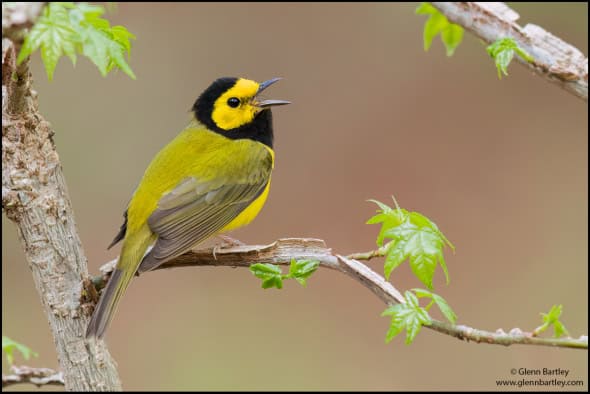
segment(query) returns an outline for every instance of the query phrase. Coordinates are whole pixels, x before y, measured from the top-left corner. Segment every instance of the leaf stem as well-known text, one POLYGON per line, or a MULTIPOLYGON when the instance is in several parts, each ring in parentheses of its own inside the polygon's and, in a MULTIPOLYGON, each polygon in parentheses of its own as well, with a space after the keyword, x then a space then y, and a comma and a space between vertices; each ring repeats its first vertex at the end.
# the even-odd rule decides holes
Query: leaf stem
POLYGON ((425 307, 423 308, 426 309, 428 311, 435 303, 434 299, 433 301, 432 299, 431 302, 425 307))

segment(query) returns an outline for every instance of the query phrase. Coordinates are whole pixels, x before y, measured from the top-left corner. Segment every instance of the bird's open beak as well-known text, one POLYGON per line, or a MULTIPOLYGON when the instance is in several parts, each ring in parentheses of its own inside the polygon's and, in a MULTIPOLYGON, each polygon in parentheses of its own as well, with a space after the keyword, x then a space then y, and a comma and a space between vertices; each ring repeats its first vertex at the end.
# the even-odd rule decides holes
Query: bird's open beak
MULTIPOLYGON (((283 100, 264 100, 256 102, 256 106, 262 109, 268 108, 274 106, 290 104, 291 102, 283 100)), ((283 78, 277 77, 260 83, 259 88, 255 96, 257 96, 267 88, 283 78)))

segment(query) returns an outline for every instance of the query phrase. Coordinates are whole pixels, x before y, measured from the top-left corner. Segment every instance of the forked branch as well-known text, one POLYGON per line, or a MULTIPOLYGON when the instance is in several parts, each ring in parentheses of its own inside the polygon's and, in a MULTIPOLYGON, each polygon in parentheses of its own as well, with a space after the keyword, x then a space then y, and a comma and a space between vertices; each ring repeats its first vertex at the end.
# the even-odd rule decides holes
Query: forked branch
POLYGON ((26 366, 11 366, 10 370, 11 374, 7 375, 2 374, 2 388, 17 384, 29 383, 39 387, 47 385, 51 385, 64 386, 64 379, 62 373, 48 368, 33 368, 26 366))
MULTIPOLYGON (((156 269, 165 269, 181 267, 206 266, 246 267, 256 263, 269 263, 288 266, 292 260, 318 260, 321 267, 341 272, 355 280, 368 289, 388 305, 405 302, 404 297, 392 284, 359 260, 366 260, 384 255, 385 247, 370 252, 353 254, 348 256, 334 254, 331 249, 326 247, 325 242, 319 239, 299 238, 278 239, 269 245, 249 245, 224 248, 213 248, 191 251, 164 264, 156 269)), ((587 337, 573 338, 540 338, 516 328, 507 333, 500 329, 495 332, 490 332, 461 325, 454 325, 441 321, 433 320, 432 324, 426 327, 438 332, 463 340, 507 346, 517 344, 587 349, 588 345, 587 337)), ((116 259, 101 266, 102 275, 92 279, 95 286, 100 289, 104 286, 116 264, 116 259)))

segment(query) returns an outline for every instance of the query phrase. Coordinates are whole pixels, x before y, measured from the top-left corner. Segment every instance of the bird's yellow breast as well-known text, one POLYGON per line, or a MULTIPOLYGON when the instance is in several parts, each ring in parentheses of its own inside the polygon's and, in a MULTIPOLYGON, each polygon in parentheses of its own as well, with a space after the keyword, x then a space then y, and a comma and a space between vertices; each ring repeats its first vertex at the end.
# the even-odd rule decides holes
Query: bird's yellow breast
POLYGON ((270 186, 270 178, 263 192, 243 211, 233 220, 219 232, 222 233, 230 231, 246 225, 252 221, 258 214, 262 208, 266 201, 269 192, 270 186))

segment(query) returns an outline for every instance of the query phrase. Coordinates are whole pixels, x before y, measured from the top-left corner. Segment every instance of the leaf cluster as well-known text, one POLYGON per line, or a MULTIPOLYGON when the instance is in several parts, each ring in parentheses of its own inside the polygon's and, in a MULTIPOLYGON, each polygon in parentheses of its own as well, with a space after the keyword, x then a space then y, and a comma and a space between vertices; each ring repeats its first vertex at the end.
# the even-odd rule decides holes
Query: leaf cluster
POLYGON ((52 80, 57 63, 62 56, 66 55, 75 66, 78 53, 86 56, 97 66, 101 74, 105 76, 114 68, 120 69, 133 79, 137 78, 126 61, 131 49, 130 40, 136 38, 124 26, 110 26, 109 21, 101 17, 105 11, 103 7, 84 3, 56 2, 50 2, 44 9, 42 14, 26 36, 17 60, 19 64, 39 48, 49 80, 52 80))
POLYGON ((428 312, 432 305, 436 304, 447 319, 453 324, 455 324, 457 316, 445 300, 440 296, 423 289, 413 289, 414 293, 407 291, 404 293, 405 303, 393 305, 386 309, 381 316, 391 316, 391 323, 385 339, 386 343, 390 342, 393 338, 399 334, 405 329, 406 331, 406 344, 412 343, 422 326, 431 324, 432 320, 428 312), (422 296, 433 300, 425 307, 420 307, 419 300, 422 296))
POLYGON ((550 327, 553 327, 554 333, 554 337, 558 338, 562 336, 568 336, 570 335, 564 324, 559 320, 562 312, 562 305, 553 305, 549 312, 547 314, 541 313, 543 324, 535 329, 532 333, 536 336, 545 331, 550 327))
POLYGON ((294 279, 305 287, 307 279, 316 271, 319 266, 320 262, 316 260, 298 260, 292 259, 290 265, 288 274, 283 274, 281 268, 277 265, 266 263, 258 263, 250 266, 250 271, 258 278, 262 280, 262 288, 266 289, 274 287, 280 290, 283 286, 283 280, 288 279, 294 279))
POLYGON ((494 59, 498 74, 499 79, 501 79, 503 74, 508 76, 507 68, 516 53, 521 57, 528 62, 532 62, 534 60, 526 51, 519 47, 517 43, 511 37, 506 37, 497 40, 486 48, 489 55, 494 59))
POLYGON ((452 56, 463 39, 464 29, 459 25, 449 22, 447 18, 429 3, 423 2, 417 8, 415 12, 420 15, 430 15, 424 26, 424 31, 423 35, 424 43, 424 50, 428 51, 434 38, 439 34, 441 35, 441 39, 446 49, 447 56, 452 56))

